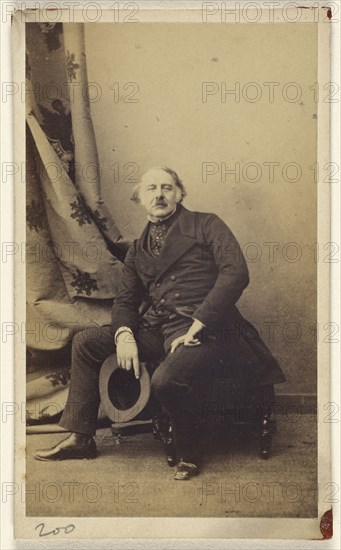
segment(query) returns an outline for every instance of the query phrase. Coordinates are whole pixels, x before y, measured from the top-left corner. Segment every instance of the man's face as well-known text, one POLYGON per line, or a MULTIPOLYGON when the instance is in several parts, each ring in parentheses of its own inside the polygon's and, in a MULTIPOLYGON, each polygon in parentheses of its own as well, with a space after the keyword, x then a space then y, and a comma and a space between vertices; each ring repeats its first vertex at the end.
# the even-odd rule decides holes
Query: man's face
POLYGON ((140 203, 146 208, 148 215, 157 220, 161 219, 172 213, 175 209, 176 205, 181 199, 181 191, 175 184, 171 175, 161 169, 154 169, 149 171, 142 177, 140 189, 140 203))

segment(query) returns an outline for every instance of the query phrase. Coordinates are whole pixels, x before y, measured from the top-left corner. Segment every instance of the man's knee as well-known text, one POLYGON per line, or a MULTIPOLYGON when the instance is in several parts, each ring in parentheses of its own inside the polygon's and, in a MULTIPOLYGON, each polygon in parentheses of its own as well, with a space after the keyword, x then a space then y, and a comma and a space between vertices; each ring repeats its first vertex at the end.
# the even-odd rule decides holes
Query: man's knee
POLYGON ((151 382, 152 391, 157 397, 161 398, 166 395, 170 395, 173 391, 176 394, 187 388, 187 384, 185 382, 170 365, 166 365, 162 363, 155 371, 152 377, 151 382))
POLYGON ((95 342, 99 335, 99 331, 100 327, 91 327, 82 330, 75 334, 75 335, 72 342, 73 346, 77 349, 82 348, 94 342, 95 342))
POLYGON ((154 394, 159 397, 163 395, 165 391, 166 391, 170 388, 171 380, 166 370, 159 367, 155 371, 151 379, 151 387, 154 394))
POLYGON ((104 356, 109 355, 115 351, 114 342, 108 338, 108 332, 105 327, 89 327, 75 334, 72 343, 73 353, 83 355, 91 355, 95 358, 99 355, 104 356))

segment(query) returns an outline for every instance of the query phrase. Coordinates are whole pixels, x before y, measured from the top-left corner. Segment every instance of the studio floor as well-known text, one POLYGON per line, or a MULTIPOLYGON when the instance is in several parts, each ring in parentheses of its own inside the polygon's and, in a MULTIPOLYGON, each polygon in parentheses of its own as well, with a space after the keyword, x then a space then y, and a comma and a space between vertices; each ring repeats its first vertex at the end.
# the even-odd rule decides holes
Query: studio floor
POLYGON ((32 455, 36 449, 50 447, 65 436, 58 434, 27 435, 27 444, 26 511, 28 516, 101 517, 129 516, 184 517, 263 517, 306 518, 317 517, 317 429, 316 416, 308 413, 300 416, 290 415, 277 417, 277 431, 274 435, 271 455, 267 461, 258 455, 257 442, 252 433, 231 432, 223 425, 215 425, 213 438, 204 441, 205 452, 200 475, 188 481, 173 481, 174 470, 167 465, 161 443, 153 438, 151 432, 123 437, 115 443, 110 428, 98 430, 96 440, 99 454, 96 460, 79 460, 56 462, 43 462, 35 460, 32 455))

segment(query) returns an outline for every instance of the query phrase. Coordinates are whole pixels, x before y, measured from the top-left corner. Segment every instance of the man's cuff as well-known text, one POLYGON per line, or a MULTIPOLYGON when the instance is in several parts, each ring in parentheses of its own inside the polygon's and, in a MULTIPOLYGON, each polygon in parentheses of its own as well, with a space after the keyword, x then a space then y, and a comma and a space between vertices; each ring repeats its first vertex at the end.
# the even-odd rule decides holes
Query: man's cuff
POLYGON ((202 327, 206 327, 207 326, 203 323, 204 322, 200 320, 200 319, 193 316, 193 318, 192 316, 193 321, 198 321, 204 326, 202 327))
POLYGON ((132 332, 131 328, 124 326, 122 326, 115 332, 114 339, 115 344, 117 344, 118 337, 121 333, 126 332, 128 332, 132 337, 134 340, 133 330, 132 332))

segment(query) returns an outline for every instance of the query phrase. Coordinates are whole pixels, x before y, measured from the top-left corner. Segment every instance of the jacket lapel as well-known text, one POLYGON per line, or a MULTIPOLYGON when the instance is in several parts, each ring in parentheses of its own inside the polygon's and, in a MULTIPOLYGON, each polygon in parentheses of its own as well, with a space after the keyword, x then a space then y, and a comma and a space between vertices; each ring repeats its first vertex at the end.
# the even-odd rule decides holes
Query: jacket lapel
POLYGON ((149 255, 148 250, 147 241, 149 233, 149 224, 148 222, 142 233, 140 238, 138 240, 136 258, 135 257, 136 264, 138 271, 142 271, 143 275, 149 278, 155 276, 155 260, 149 255))
POLYGON ((182 256, 195 244, 195 215, 179 204, 180 212, 174 224, 170 228, 163 247, 156 263, 156 280, 159 278, 182 256))

